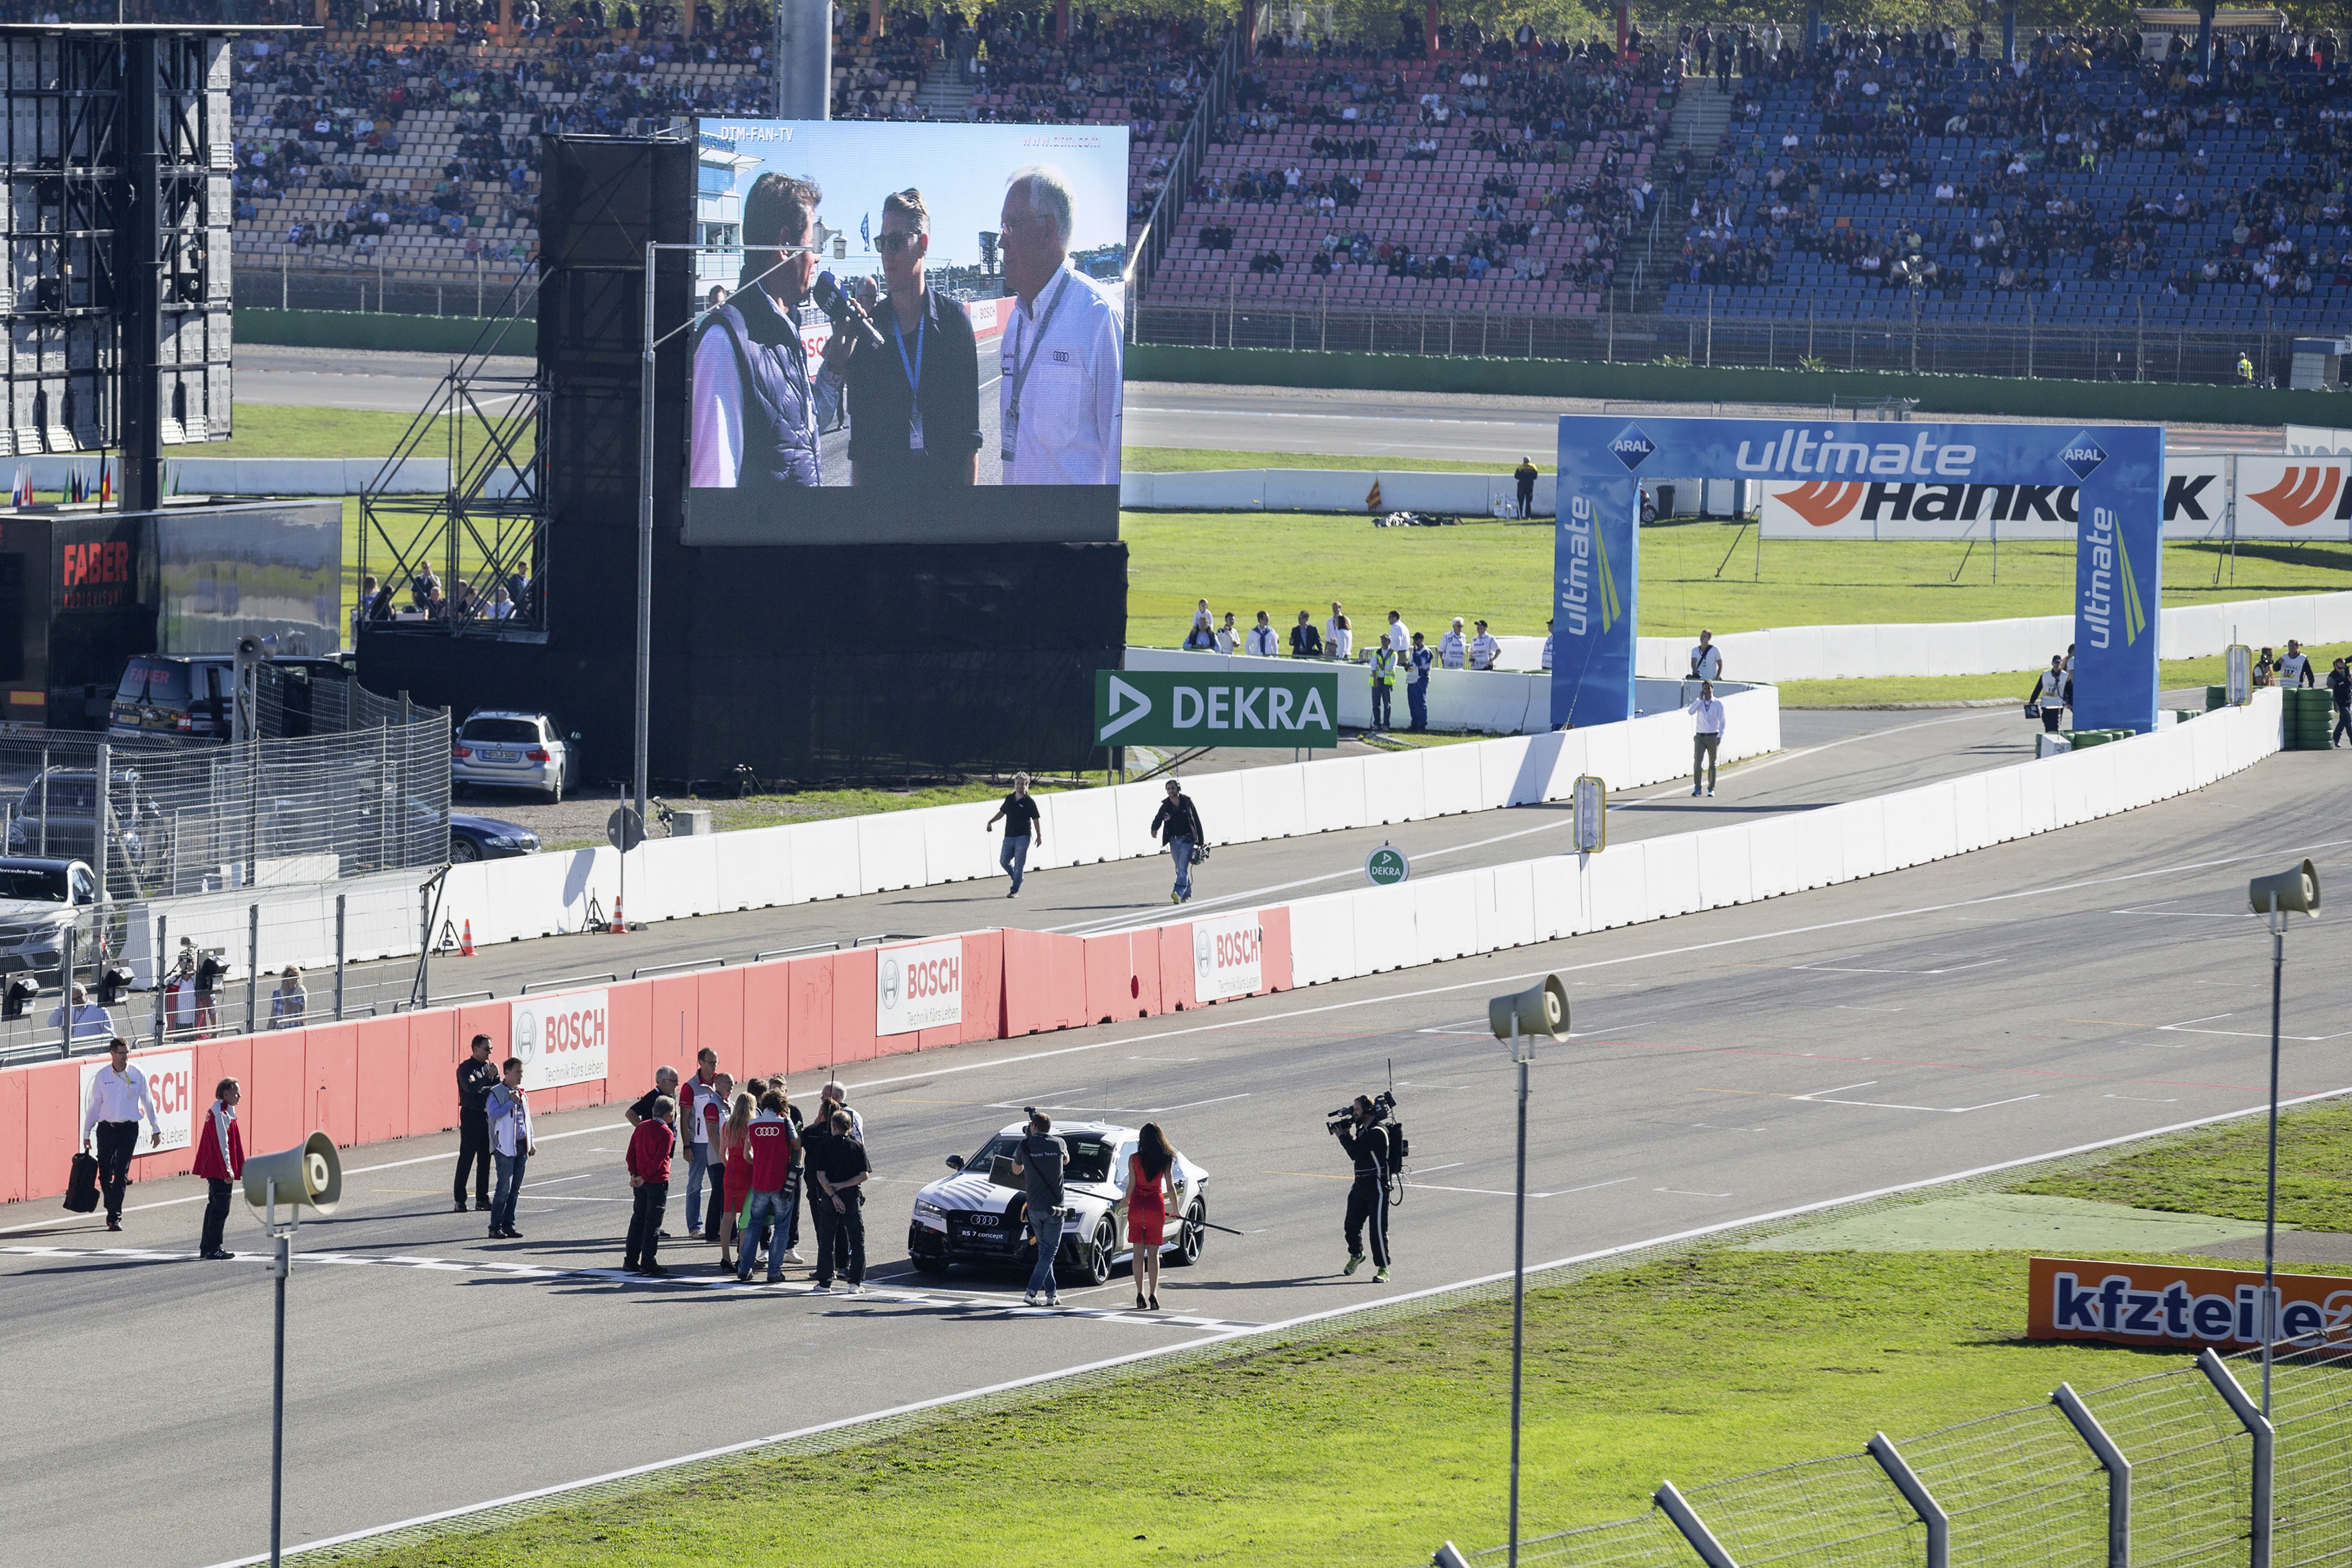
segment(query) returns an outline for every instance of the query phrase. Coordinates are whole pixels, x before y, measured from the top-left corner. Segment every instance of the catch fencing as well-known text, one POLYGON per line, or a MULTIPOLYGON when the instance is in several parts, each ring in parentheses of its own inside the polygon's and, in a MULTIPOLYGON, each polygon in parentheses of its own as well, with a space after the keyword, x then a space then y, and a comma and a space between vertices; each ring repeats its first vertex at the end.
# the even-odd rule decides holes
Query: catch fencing
MULTIPOLYGON (((2047 1400, 1904 1438, 1875 1435, 1860 1452, 1812 1459, 1683 1489, 1662 1484, 1645 1514, 1520 1541, 1516 1561, 1543 1568, 1759 1568, 1764 1564, 1858 1564, 1884 1568, 2293 1568, 2352 1558, 2352 1332, 2340 1330, 2284 1343, 2275 1353, 2268 1418, 2262 1414, 2260 1349, 2223 1359, 2209 1350, 2186 1363, 2079 1394, 2063 1384, 2047 1400)), ((1512 1558, 1507 1544, 1434 1560, 1491 1568, 1512 1558)))
POLYGON ((511 315, 535 319, 538 280, 535 262, 507 257, 460 258, 453 255, 446 266, 424 269, 398 268, 371 257, 323 252, 299 260, 283 257, 277 265, 238 263, 234 282, 235 303, 241 307, 484 319, 511 315))
POLYGON ((1223 298, 1177 302, 1139 301, 1131 310, 1130 342, 1151 344, 1836 371, 1885 371, 2018 378, 2226 384, 2237 382, 2239 355, 2247 355, 2262 383, 2284 382, 2292 362, 2293 332, 2261 327, 2202 331, 2148 323, 2137 317, 2098 324, 2053 324, 2037 303, 1997 307, 1988 320, 1860 319, 1840 307, 1775 295, 1783 313, 1768 318, 1636 313, 1609 310, 1575 315, 1497 310, 1469 303, 1438 309, 1328 304, 1312 290, 1293 290, 1276 302, 1237 284, 1223 298))
MULTIPOLYGON (((156 900, 236 889, 316 882, 442 864, 447 857, 449 715, 439 710, 402 710, 346 682, 321 681, 305 700, 335 706, 338 716, 317 715, 321 727, 341 722, 345 708, 362 728, 236 744, 121 739, 62 732, 0 736, 0 826, 10 855, 79 859, 98 875, 98 902, 156 900), (102 768, 109 784, 102 812, 96 782, 102 768)), ((265 689, 262 731, 273 729, 265 689)))

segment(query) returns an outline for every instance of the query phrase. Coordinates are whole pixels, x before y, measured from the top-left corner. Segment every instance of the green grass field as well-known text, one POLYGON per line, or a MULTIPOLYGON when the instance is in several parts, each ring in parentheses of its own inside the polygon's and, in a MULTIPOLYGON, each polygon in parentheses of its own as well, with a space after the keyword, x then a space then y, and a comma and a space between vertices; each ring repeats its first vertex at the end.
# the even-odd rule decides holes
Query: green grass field
MULTIPOLYGON (((670 1568, 717 1561, 777 1566, 808 1561, 813 1521, 824 1521, 825 1561, 847 1567, 993 1565, 1039 1556, 1119 1563, 1173 1562, 1292 1568, 1404 1568, 1449 1538, 1473 1548, 1503 1536, 1509 1312, 1502 1300, 1394 1321, 1322 1340, 1101 1384, 1015 1411, 953 1416, 864 1447, 709 1468, 622 1499, 562 1508, 485 1534, 447 1536, 362 1559, 404 1568, 608 1564, 670 1568)), ((1990 1250, 1868 1253, 1709 1249, 1532 1293, 1528 1320, 1526 1512, 1530 1533, 1639 1514, 1660 1478, 1688 1485, 1859 1447, 1874 1429, 1900 1436, 2043 1399, 2060 1380, 2088 1389, 2180 1363, 2179 1355, 2023 1341, 2025 1253, 1990 1250)), ((2242 1122, 2092 1170, 2022 1183, 2019 1188, 2238 1214, 2259 1163, 2258 1122, 2242 1122)), ((2300 1225, 2352 1230, 2352 1107, 2292 1112, 2286 1123, 2300 1225)), ((735 1363, 748 1397, 766 1397, 771 1374, 751 1356, 735 1363)), ((789 1379, 772 1389, 789 1409, 789 1379)))
MULTIPOLYGON (((1948 677, 1916 677, 1788 681, 1779 686, 1783 707, 1812 707, 1896 702, 1946 702, 1970 699, 2013 698, 2021 704, 2032 681, 2032 671, 2004 674, 1948 677)), ((2160 689, 2171 690, 2223 683, 2225 674, 2222 656, 2160 662, 2160 689)), ((2307 646, 2305 650, 2315 661, 2317 674, 2324 674, 2335 658, 2352 657, 2352 644, 2307 646)))
POLYGON ((1372 458, 1292 452, 1267 452, 1180 447, 1149 447, 1129 446, 1123 449, 1122 467, 1133 472, 1169 472, 1232 469, 1403 470, 1442 472, 1492 473, 1498 471, 1493 463, 1402 458, 1372 458))
MULTIPOLYGON (((1368 518, 1286 513, 1127 512, 1121 521, 1130 550, 1129 638, 1149 646, 1180 644, 1198 597, 1247 625, 1259 608, 1286 626, 1303 607, 1321 620, 1333 598, 1343 600, 1360 628, 1380 626, 1393 607, 1416 629, 1441 628, 1452 616, 1485 616, 1497 634, 1541 635, 1551 588, 1551 523, 1477 522, 1440 529, 1373 529, 1368 518)), ((1991 580, 1990 551, 1955 543, 1816 541, 1765 542, 1759 579, 1754 531, 1726 523, 1693 522, 1643 530, 1639 626, 1643 635, 1694 636, 1702 626, 1722 633, 1790 625, 1955 621, 2065 614, 2071 602, 2074 548, 2066 542, 2012 543, 2000 550, 1999 582, 1991 580)), ((2167 546, 2164 599, 2170 605, 2352 588, 2352 545, 2241 546, 2233 580, 2225 559, 2220 585, 2213 584, 2217 551, 2200 543, 2167 546)))
MULTIPOLYGON (((2022 1183, 2011 1190, 2122 1204, 2142 1208, 2259 1221, 2264 1215, 2264 1120, 2244 1119, 2160 1150, 2129 1155, 2098 1166, 2022 1183)), ((2292 1112, 2281 1120, 2279 1218, 2307 1230, 2352 1232, 2352 1104, 2336 1103, 2292 1112)))

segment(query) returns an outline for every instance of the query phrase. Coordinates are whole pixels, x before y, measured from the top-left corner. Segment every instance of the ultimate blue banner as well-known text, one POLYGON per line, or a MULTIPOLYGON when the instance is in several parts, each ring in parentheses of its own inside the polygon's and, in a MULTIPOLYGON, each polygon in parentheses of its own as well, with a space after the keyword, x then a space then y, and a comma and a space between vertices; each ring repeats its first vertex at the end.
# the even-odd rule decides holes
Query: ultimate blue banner
POLYGON ((1585 725, 1632 717, 1638 491, 1643 480, 1748 479, 1838 493, 1839 506, 1816 505, 1801 514, 1829 538, 1846 513, 1958 517, 2028 515, 2072 526, 2077 543, 2073 727, 2152 730, 2157 710, 2164 445, 2161 426, 1995 424, 1903 424, 1583 416, 1560 419, 1555 559, 1553 722, 1585 725))

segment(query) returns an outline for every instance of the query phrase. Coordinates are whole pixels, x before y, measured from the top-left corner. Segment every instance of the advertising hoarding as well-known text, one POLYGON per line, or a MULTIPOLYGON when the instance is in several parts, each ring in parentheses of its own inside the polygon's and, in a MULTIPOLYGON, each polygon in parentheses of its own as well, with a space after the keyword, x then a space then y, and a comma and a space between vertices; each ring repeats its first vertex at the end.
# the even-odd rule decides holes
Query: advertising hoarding
POLYGON ((1262 987, 1263 931, 1259 911, 1253 911, 1197 921, 1192 926, 1194 952, 1196 997, 1202 1003, 1251 994, 1262 987))
MULTIPOLYGON (((2258 1271, 2035 1257, 2030 1260, 2027 1336, 2037 1340, 2086 1340, 2197 1351, 2210 1346, 2223 1353, 2263 1342, 2263 1277, 2258 1271)), ((2284 1340, 2320 1331, 2340 1332, 2352 1326, 2352 1279, 2284 1272, 2274 1277, 2279 1294, 2277 1333, 2284 1340)))
POLYGON ((735 222, 703 222, 695 321, 685 543, 709 545, 1112 541, 1116 537, 1121 430, 1128 141, 1126 127, 709 120, 699 125, 704 204, 735 222))
POLYGON ((599 1080, 608 1076, 608 1056, 611 1035, 607 990, 598 990, 519 998, 510 1006, 509 1054, 523 1062, 522 1085, 527 1091, 599 1080))
MULTIPOLYGON (((149 1130, 142 1124, 135 1145, 138 1156, 188 1148, 193 1141, 196 1089, 194 1079, 194 1052, 185 1049, 133 1053, 129 1063, 145 1075, 162 1140, 151 1149, 149 1130)), ((87 1115, 93 1079, 109 1063, 101 1057, 83 1061, 79 1068, 79 1090, 75 1107, 74 1144, 79 1146, 83 1116, 87 1115)))
POLYGON ((962 946, 960 939, 883 949, 877 961, 876 1033, 881 1037, 959 1024, 962 1016, 962 946))
POLYGON ((1306 748, 1337 747, 1338 672, 1334 669, 1301 671, 1270 668, 1263 672, 1216 668, 1194 675, 1178 671, 1099 670, 1096 673, 1094 731, 1097 744, 1306 748))

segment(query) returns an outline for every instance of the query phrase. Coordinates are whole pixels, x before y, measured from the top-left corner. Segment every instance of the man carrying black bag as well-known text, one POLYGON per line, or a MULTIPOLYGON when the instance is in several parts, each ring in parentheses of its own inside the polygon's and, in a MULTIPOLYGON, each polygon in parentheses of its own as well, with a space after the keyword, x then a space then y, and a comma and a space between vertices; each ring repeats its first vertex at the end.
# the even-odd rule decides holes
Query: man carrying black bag
POLYGON ((107 1214, 107 1230, 121 1230, 121 1214, 140 1120, 142 1113, 151 1130, 150 1150, 160 1147, 160 1125, 145 1076, 140 1069, 129 1065, 129 1043, 118 1037, 111 1041, 110 1064, 94 1075, 85 1110, 83 1152, 89 1153, 94 1131, 98 1175, 107 1214))

